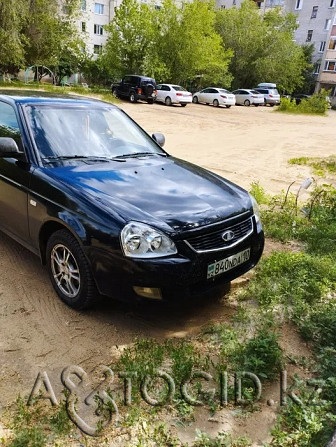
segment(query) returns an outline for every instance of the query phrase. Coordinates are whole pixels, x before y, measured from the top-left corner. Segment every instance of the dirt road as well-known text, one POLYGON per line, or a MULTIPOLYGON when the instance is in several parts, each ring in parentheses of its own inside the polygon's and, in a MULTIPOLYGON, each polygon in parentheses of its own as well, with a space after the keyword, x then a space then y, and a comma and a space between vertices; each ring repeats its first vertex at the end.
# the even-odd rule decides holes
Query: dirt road
MULTIPOLYGON (((126 345, 139 336, 162 338, 175 336, 180 337, 196 332, 211 319, 223 319, 233 311, 224 303, 205 303, 183 311, 164 311, 160 308, 146 308, 105 301, 92 311, 80 314, 68 308, 57 299, 51 287, 46 273, 35 256, 5 236, 0 233, 0 408, 13 400, 19 394, 29 393, 39 371, 46 371, 57 391, 61 391, 60 376, 61 369, 71 364, 81 365, 88 371, 94 366, 110 362, 115 345, 126 345)), ((290 157, 331 155, 334 151, 336 112, 330 111, 328 117, 293 116, 274 113, 273 109, 264 107, 254 108, 234 107, 230 109, 216 109, 210 106, 190 105, 185 108, 156 105, 122 103, 122 107, 149 132, 160 131, 166 135, 166 150, 176 156, 204 166, 245 187, 257 179, 269 192, 278 192, 295 179, 301 180, 309 175, 309 168, 288 166, 287 161, 290 157)))

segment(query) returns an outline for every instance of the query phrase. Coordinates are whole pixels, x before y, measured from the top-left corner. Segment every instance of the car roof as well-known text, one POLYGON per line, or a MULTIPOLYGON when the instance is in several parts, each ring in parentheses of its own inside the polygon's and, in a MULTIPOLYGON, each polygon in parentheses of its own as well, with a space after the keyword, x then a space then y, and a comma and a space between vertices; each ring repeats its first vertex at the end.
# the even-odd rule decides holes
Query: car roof
POLYGON ((35 103, 41 104, 45 103, 54 104, 65 104, 69 105, 73 104, 99 107, 100 106, 105 107, 108 105, 115 108, 112 104, 95 99, 79 95, 52 93, 43 91, 35 90, 18 90, 0 89, 0 99, 4 99, 10 102, 18 104, 31 104, 35 103))

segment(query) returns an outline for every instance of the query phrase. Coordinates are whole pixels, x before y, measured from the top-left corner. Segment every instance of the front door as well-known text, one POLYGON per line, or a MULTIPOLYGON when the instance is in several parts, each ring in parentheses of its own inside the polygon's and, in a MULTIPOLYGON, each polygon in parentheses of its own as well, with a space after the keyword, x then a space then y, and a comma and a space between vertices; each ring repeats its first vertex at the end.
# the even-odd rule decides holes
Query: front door
MULTIPOLYGON (((28 164, 13 158, 0 158, 0 227, 14 236, 24 241, 29 242, 29 232, 27 214, 27 210, 28 190, 31 176, 30 169, 28 164)), ((23 151, 22 139, 17 117, 14 108, 10 104, 0 101, 0 137, 11 137, 16 141, 21 151, 23 151)))

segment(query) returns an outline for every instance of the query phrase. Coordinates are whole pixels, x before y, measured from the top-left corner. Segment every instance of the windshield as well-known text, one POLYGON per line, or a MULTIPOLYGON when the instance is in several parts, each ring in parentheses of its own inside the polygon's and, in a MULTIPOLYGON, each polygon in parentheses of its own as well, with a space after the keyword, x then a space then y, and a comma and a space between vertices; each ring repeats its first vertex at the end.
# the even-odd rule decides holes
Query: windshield
POLYGON ((120 110, 108 107, 104 108, 89 108, 85 106, 71 107, 55 105, 33 105, 26 108, 28 118, 36 145, 42 160, 59 158, 84 157, 112 158, 130 156, 141 153, 158 154, 165 155, 149 136, 140 128, 125 114, 120 110))

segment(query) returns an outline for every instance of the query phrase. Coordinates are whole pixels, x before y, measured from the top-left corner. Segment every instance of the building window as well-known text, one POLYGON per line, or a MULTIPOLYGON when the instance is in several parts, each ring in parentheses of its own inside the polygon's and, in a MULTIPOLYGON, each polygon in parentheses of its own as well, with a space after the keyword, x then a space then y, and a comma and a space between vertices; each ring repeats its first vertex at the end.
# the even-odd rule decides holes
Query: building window
POLYGON ((326 44, 326 41, 321 41, 319 49, 319 52, 324 52, 326 44))
POLYGON ((94 34, 99 35, 103 35, 103 27, 102 25, 94 24, 94 34))
POLYGON ((335 0, 330 0, 330 6, 328 7, 333 8, 335 5, 335 0))
POLYGON ((82 32, 86 32, 86 22, 81 22, 81 30, 82 32))
POLYGON ((320 63, 316 63, 314 67, 314 73, 315 75, 319 74, 321 65, 320 63))
POLYGON ((301 9, 302 9, 302 6, 303 0, 296 0, 296 4, 295 8, 296 10, 301 9))
POLYGON ((306 42, 310 42, 312 40, 313 30, 308 30, 306 41, 306 42))
POLYGON ((94 54, 97 54, 98 55, 102 53, 102 45, 94 45, 94 54))
POLYGON ((95 3, 94 8, 95 15, 96 14, 98 14, 103 15, 104 13, 104 5, 100 3, 95 3))
POLYGON ((81 9, 82 11, 86 11, 87 6, 86 5, 86 0, 81 0, 81 9))
POLYGON ((332 39, 331 38, 329 45, 329 49, 332 50, 336 50, 336 38, 332 39))
POLYGON ((324 30, 328 31, 330 29, 331 19, 326 19, 325 24, 324 30))
POLYGON ((325 65, 324 70, 327 71, 336 71, 336 61, 334 60, 330 61, 332 60, 327 60, 326 62, 325 60, 325 65))
POLYGON ((314 6, 312 10, 311 18, 315 18, 317 17, 318 7, 319 6, 314 6))

